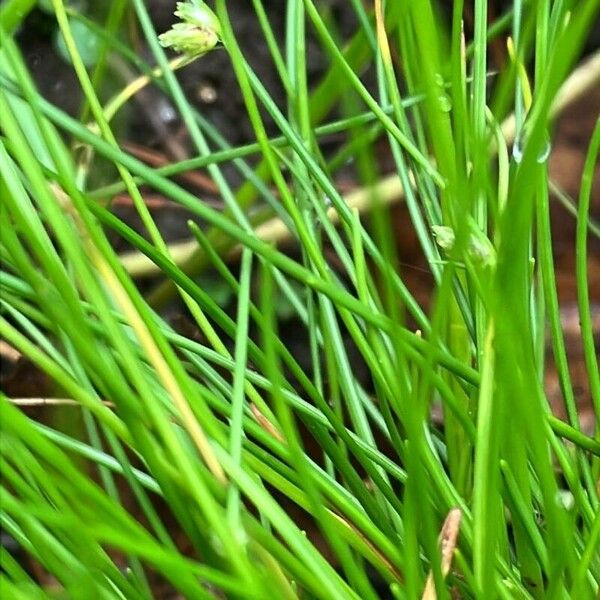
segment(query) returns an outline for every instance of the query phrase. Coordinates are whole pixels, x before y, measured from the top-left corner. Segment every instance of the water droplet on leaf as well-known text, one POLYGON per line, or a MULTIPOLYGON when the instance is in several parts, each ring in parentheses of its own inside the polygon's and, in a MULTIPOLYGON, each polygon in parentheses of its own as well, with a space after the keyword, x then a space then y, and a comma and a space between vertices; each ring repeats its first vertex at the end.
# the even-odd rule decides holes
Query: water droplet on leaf
MULTIPOLYGON (((522 162, 524 154, 525 153, 528 141, 528 136, 524 129, 517 135, 513 145, 512 152, 514 161, 519 164, 522 162)), ((545 134, 542 148, 538 154, 536 159, 539 164, 543 164, 548 160, 551 150, 551 146, 549 138, 547 134, 545 134)))

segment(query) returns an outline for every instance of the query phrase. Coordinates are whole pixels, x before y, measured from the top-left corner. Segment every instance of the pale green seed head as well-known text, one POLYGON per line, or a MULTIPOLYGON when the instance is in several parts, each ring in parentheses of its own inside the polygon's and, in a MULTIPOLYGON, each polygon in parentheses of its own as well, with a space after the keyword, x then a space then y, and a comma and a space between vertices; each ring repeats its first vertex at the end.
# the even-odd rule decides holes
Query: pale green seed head
POLYGON ((469 241, 468 251, 471 259, 478 265, 485 267, 494 267, 496 264, 496 252, 493 245, 484 233, 480 232, 476 234, 471 234, 469 241))
POLYGON ((455 241, 455 235, 454 231, 451 227, 438 225, 433 225, 431 228, 436 241, 439 247, 446 251, 450 251, 454 245, 455 241))
POLYGON ((175 23, 170 30, 159 36, 159 43, 164 47, 171 47, 176 51, 191 58, 199 56, 211 50, 220 40, 221 29, 219 21, 213 11, 201 0, 195 0, 186 2, 178 2, 176 10, 174 14, 181 19, 181 22, 175 23))

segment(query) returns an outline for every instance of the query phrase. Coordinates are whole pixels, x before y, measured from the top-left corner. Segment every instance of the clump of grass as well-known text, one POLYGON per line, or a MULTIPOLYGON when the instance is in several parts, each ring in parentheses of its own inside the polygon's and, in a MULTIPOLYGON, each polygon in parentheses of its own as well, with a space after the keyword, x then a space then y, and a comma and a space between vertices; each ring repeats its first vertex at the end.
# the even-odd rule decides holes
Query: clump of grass
MULTIPOLYGON (((293 599, 462 598, 596 598, 600 585, 599 438, 582 432, 560 324, 549 217, 550 182, 547 165, 553 117, 574 95, 572 74, 599 3, 514 2, 511 11, 490 23, 485 0, 474 2, 472 39, 465 39, 462 2, 454 2, 449 26, 432 3, 351 2, 357 25, 351 39, 341 40, 324 1, 288 0, 284 44, 280 46, 261 0, 252 3, 288 103, 278 105, 243 55, 225 1, 215 0, 213 15, 198 1, 178 7, 186 22, 169 35, 178 50, 202 55, 220 41, 230 60, 257 141, 234 147, 186 99, 142 0, 131 1, 131 13, 157 64, 145 64, 119 37, 129 3, 114 1, 100 26, 58 0, 50 3, 87 105, 76 120, 38 94, 14 35, 34 2, 10 0, 0 9, 1 213, 0 336, 52 380, 58 398, 39 400, 49 406, 64 404, 78 427, 53 426, 26 416, 17 405, 28 401, 2 396, 2 527, 34 562, 57 581, 63 598, 153 598, 162 580, 187 598, 293 599), (179 111, 194 146, 194 157, 156 170, 121 150, 109 117, 137 86, 122 93, 107 114, 101 93, 113 53, 165 90, 179 111), (386 204, 404 200, 435 283, 428 312, 410 293, 397 254, 386 204), (142 184, 190 210, 190 237, 183 258, 166 242, 144 202, 142 184), (302 369, 279 333, 276 297, 285 297, 301 325, 312 368, 302 369), (543 387, 545 328, 549 327, 567 418, 564 423, 553 416, 543 387), (206 167, 226 207, 221 213, 174 182, 173 174, 206 167), (202 335, 202 342, 179 335, 156 309, 178 294, 202 335), (198 284, 195 273, 211 267, 237 300, 233 318, 198 284), (71 27, 81 21, 100 39, 100 54, 92 73, 84 65, 71 27), (126 189, 145 227, 144 236, 116 216, 104 200, 126 189), (317 40, 330 65, 319 83, 307 79, 307 32, 317 40), (133 261, 163 274, 165 283, 144 297, 128 271, 133 261), (351 158, 361 189, 345 197, 336 186, 336 173, 351 158), (500 72, 491 75, 488 43, 510 38, 510 55, 500 72), (99 159, 114 165, 118 179, 91 190, 88 174, 99 159), (387 138, 396 169, 383 179, 374 143, 387 138), (344 339, 350 338, 368 369, 373 391, 360 382, 344 339), (122 260, 107 241, 109 231, 130 243, 140 255, 122 260), (322 153, 321 136, 334 131, 346 136, 333 156, 322 153), (288 257, 274 242, 292 237, 301 250, 299 261, 288 257), (246 182, 236 190, 223 172, 226 163, 241 171, 246 182), (367 67, 376 75, 374 90, 360 81, 367 67), (433 404, 442 407, 443 426, 430 419, 433 404), (278 138, 269 139, 264 114, 276 125, 278 138), (64 139, 73 138, 86 151, 73 153, 64 139), (239 272, 231 268, 231 252, 239 253, 239 272), (325 248, 340 266, 334 270, 325 248)), ((577 281, 582 344, 595 414, 600 416, 600 384, 592 331, 586 264, 590 196, 600 140, 597 123, 587 154, 577 212, 577 281)), ((2 588, 12 598, 50 597, 56 594, 2 547, 2 588)), ((597 60, 577 71, 577 81, 597 82, 597 60)), ((175 66, 206 57, 177 57, 175 66)))

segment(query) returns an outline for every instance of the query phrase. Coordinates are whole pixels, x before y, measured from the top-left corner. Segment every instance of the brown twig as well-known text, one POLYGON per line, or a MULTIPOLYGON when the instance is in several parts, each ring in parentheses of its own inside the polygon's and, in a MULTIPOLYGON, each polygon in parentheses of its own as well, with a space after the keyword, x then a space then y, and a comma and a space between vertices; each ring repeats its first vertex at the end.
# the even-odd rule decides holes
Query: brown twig
MULTIPOLYGON (((443 577, 446 577, 450 571, 451 564, 459 533, 462 516, 462 511, 458 508, 452 508, 448 514, 445 520, 440 533, 439 539, 441 554, 441 569, 443 577)), ((423 594, 422 600, 436 600, 437 596, 432 573, 430 571, 423 594)))
MULTIPOLYGON (((82 406, 81 403, 76 400, 68 398, 52 398, 30 397, 28 398, 9 398, 8 400, 14 405, 22 407, 47 406, 82 406)), ((101 404, 114 409, 115 405, 112 401, 101 401, 101 404)))
MULTIPOLYGON (((128 152, 154 168, 159 168, 170 164, 169 159, 162 153, 140 145, 130 142, 124 142, 121 147, 128 152)), ((219 190, 217 186, 211 178, 197 171, 179 172, 177 176, 199 190, 210 194, 219 195, 219 190)))

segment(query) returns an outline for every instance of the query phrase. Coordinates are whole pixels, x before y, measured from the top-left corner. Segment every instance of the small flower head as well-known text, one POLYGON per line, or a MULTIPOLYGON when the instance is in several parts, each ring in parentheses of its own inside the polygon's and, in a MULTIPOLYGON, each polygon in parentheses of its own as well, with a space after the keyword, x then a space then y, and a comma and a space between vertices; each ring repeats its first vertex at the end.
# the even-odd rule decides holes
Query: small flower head
POLYGON ((159 42, 164 47, 171 47, 178 52, 193 58, 202 55, 214 48, 220 40, 221 32, 220 24, 214 12, 201 0, 191 0, 184 2, 178 2, 175 14, 181 21, 173 25, 171 29, 159 36, 159 42))
POLYGON ((454 245, 455 241, 455 235, 454 231, 451 227, 438 225, 433 225, 431 228, 436 241, 439 247, 446 251, 450 251, 454 245))
POLYGON ((496 264, 496 252, 492 244, 485 234, 480 233, 470 235, 468 251, 470 258, 473 260, 475 264, 485 267, 494 267, 496 264))

